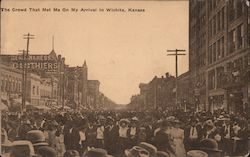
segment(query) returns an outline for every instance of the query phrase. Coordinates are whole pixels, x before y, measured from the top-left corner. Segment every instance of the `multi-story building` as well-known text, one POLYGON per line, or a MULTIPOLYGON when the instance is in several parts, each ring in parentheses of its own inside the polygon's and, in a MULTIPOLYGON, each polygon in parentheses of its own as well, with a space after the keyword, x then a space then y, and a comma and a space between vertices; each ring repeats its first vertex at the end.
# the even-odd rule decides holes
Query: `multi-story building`
POLYGON ((8 65, 0 63, 0 75, 1 83, 0 81, 1 89, 1 95, 0 93, 1 103, 2 103, 8 106, 10 106, 10 100, 15 99, 21 99, 22 95, 22 71, 16 69, 11 67, 8 65))
POLYGON ((74 108, 84 108, 95 109, 99 107, 100 107, 100 93, 99 89, 100 83, 98 80, 88 80, 88 69, 86 61, 85 60, 83 66, 79 67, 80 66, 74 67, 66 67, 66 71, 67 87, 66 92, 67 90, 67 101, 68 105, 74 108))
POLYGON ((43 77, 42 79, 41 77, 40 90, 40 104, 43 105, 51 107, 52 106, 57 106, 57 102, 58 86, 58 79, 54 77, 43 77))
POLYGON ((159 77, 155 76, 149 83, 145 84, 146 83, 141 83, 139 86, 140 90, 140 94, 132 96, 131 101, 129 105, 130 108, 135 108, 141 110, 147 109, 166 108, 170 108, 175 102, 175 90, 174 92, 175 84, 175 77, 172 76, 167 73, 166 72, 166 76, 159 77))
POLYGON ((249 103, 249 84, 250 54, 250 10, 245 1, 237 0, 191 0, 189 3, 189 60, 190 76, 194 81, 192 84, 196 97, 199 101, 200 104, 204 104, 204 109, 212 111, 221 108, 223 108, 229 111, 236 112, 242 111, 246 107, 244 104, 249 103))
POLYGON ((94 108, 98 108, 99 106, 99 90, 100 82, 97 80, 88 80, 88 89, 87 102, 88 106, 90 106, 94 108))
MULTIPOLYGON (((55 99, 50 103, 61 105, 65 97, 65 83, 66 81, 64 76, 65 64, 65 58, 61 57, 61 55, 57 55, 53 49, 49 54, 40 54, 42 55, 35 54, 31 54, 27 55, 23 53, 24 54, 14 54, 12 55, 0 54, 1 62, 7 64, 14 69, 19 70, 22 75, 23 71, 26 71, 27 75, 26 88, 27 101, 28 101, 34 105, 39 105, 40 103, 39 98, 40 100, 40 88, 42 92, 42 99, 48 98, 49 97, 55 99), (54 78, 52 82, 52 79, 48 88, 48 84, 44 83, 44 78, 54 78), (51 92, 48 95, 48 89, 51 92), (37 91, 38 92, 33 92, 33 89, 37 91), (53 86, 53 91, 52 89, 53 86)), ((24 82, 22 76, 21 77, 21 81, 24 82)), ((43 100, 42 104, 46 104, 43 100)))
POLYGON ((27 75, 26 88, 26 102, 27 100, 30 104, 34 105, 38 105, 40 104, 41 94, 40 96, 41 81, 41 77, 38 75, 32 73, 28 73, 27 75))

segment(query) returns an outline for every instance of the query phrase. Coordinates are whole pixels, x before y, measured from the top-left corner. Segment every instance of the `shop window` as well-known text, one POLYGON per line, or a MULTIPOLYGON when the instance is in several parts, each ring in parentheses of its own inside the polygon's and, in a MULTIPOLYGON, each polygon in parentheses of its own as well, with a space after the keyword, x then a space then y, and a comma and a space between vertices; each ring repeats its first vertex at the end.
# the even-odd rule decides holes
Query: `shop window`
POLYGON ((33 84, 32 91, 33 95, 35 95, 35 86, 33 84))

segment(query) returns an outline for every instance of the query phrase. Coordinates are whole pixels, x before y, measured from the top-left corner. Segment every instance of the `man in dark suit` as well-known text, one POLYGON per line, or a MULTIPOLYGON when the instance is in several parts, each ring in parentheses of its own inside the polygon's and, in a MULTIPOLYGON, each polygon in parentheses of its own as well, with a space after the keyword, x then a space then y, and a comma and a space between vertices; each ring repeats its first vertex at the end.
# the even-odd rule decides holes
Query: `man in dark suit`
POLYGON ((32 130, 27 133, 27 140, 31 141, 31 143, 32 143, 34 147, 35 153, 41 155, 43 157, 56 157, 57 153, 56 154, 56 150, 49 146, 50 145, 46 142, 45 141, 45 137, 43 132, 39 130, 32 130))
POLYGON ((173 142, 170 136, 167 132, 167 130, 169 126, 169 122, 165 120, 162 122, 162 126, 161 126, 159 131, 156 134, 154 138, 153 142, 156 147, 158 151, 163 151, 169 153, 167 154, 171 154, 175 155, 175 151, 173 147, 173 142))
POLYGON ((129 145, 131 148, 136 145, 138 144, 138 137, 140 130, 138 126, 138 119, 137 117, 133 117, 131 120, 129 131, 129 145))
POLYGON ((80 140, 79 127, 78 129, 76 123, 68 121, 70 122, 65 126, 64 131, 64 141, 66 150, 79 150, 80 148, 80 140))
POLYGON ((197 145, 200 139, 201 139, 202 133, 202 127, 198 122, 198 120, 193 120, 195 119, 191 120, 190 125, 187 126, 184 130, 184 143, 186 151, 187 151, 197 148, 197 145))
POLYGON ((117 125, 116 127, 115 122, 113 118, 109 116, 108 118, 107 116, 107 126, 105 127, 104 134, 104 144, 105 148, 108 152, 109 154, 114 155, 116 154, 116 146, 117 140, 119 135, 117 125))

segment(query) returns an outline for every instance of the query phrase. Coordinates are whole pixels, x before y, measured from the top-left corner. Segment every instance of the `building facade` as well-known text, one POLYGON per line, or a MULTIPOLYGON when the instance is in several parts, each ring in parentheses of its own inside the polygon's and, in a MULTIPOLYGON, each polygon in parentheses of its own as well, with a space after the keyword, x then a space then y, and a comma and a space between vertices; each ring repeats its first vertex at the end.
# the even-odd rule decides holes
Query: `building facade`
POLYGON ((1 99, 1 103, 9 107, 10 105, 10 101, 13 99, 21 99, 22 95, 22 71, 16 69, 9 66, 10 65, 0 63, 0 75, 1 83, 0 81, 1 89, 1 93, 0 95, 1 99))
POLYGON ((194 80, 192 84, 196 98, 200 104, 204 104, 204 109, 212 111, 219 109, 224 109, 230 112, 241 112, 246 108, 245 104, 249 103, 249 89, 250 49, 250 10, 245 1, 237 0, 206 0, 202 1, 196 0, 191 0, 189 4, 189 61, 190 77, 194 80))
POLYGON ((172 76, 167 73, 166 72, 166 76, 163 76, 159 77, 155 76, 149 83, 143 83, 139 84, 140 92, 140 94, 134 95, 131 97, 131 101, 129 105, 128 104, 129 108, 134 108, 138 110, 148 110, 160 108, 163 109, 168 109, 172 108, 175 103, 175 90, 174 92, 175 84, 175 77, 172 76))
POLYGON ((26 78, 26 93, 27 101, 33 105, 48 104, 60 105, 64 102, 65 96, 65 82, 64 73, 66 65, 65 64, 65 58, 61 57, 61 55, 57 55, 53 49, 49 54, 28 54, 28 55, 24 53, 20 54, 7 55, 3 54, 0 55, 1 61, 14 69, 18 70, 21 76, 21 81, 25 80, 22 76, 22 73, 26 73, 24 75, 26 78), (47 81, 49 77, 50 81, 47 81), (42 98, 41 95, 40 90, 42 93, 42 98))

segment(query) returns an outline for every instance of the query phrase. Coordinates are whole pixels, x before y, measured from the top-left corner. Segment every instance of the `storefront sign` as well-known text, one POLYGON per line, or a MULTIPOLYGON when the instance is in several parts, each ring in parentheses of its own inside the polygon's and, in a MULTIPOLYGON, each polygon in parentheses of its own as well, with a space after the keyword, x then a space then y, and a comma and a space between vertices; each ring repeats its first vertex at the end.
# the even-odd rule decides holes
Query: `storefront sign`
POLYGON ((36 71, 55 72, 57 72, 59 69, 57 56, 53 54, 45 55, 28 55, 26 59, 25 59, 24 55, 20 54, 18 55, 6 55, 0 56, 6 61, 12 63, 13 67, 19 69, 27 68, 27 70, 36 71))

